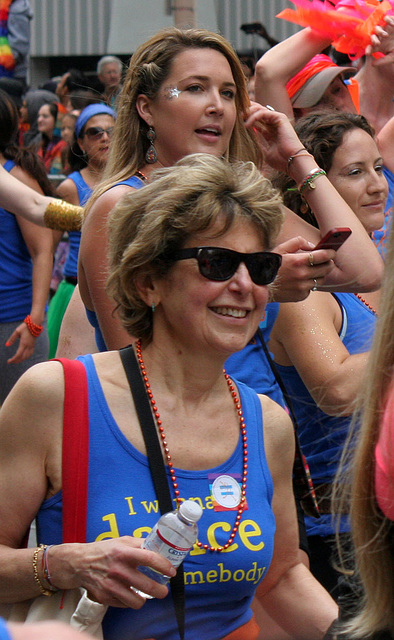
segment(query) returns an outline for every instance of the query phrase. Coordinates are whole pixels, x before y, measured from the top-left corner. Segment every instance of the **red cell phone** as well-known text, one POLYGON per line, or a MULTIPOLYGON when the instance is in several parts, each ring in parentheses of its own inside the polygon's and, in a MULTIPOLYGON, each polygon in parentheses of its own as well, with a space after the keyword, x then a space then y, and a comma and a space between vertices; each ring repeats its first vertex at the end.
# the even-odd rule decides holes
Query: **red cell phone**
POLYGON ((335 250, 339 249, 346 240, 352 233, 351 229, 346 227, 341 228, 334 228, 329 231, 319 242, 314 248, 314 250, 321 249, 331 249, 335 250))

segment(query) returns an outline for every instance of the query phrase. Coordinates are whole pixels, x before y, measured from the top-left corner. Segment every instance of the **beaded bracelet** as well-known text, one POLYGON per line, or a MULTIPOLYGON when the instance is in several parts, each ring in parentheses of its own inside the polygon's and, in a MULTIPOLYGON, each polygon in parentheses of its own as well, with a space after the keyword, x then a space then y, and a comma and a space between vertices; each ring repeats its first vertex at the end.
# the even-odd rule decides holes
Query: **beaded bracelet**
POLYGON ((38 555, 41 551, 45 552, 46 545, 41 545, 36 548, 33 554, 33 568, 34 580, 38 586, 42 595, 48 596, 52 596, 53 591, 46 589, 42 583, 39 576, 38 569, 38 555))
POLYGON ((307 156, 314 157, 309 153, 305 147, 303 147, 299 149, 288 158, 287 163, 287 174, 289 174, 290 168, 293 161, 296 157, 301 156, 307 156))
POLYGON ((49 570, 49 561, 48 563, 49 550, 55 545, 43 545, 42 568, 45 580, 49 585, 49 590, 53 592, 58 591, 58 588, 52 583, 52 579, 49 570))
POLYGON ((43 330, 43 326, 42 325, 38 325, 33 322, 30 315, 29 315, 24 319, 24 323, 26 324, 31 335, 36 338, 37 337, 41 334, 43 330))
POLYGON ((317 167, 311 171, 303 180, 298 186, 298 191, 302 197, 307 187, 311 190, 316 188, 314 181, 321 176, 326 176, 326 172, 322 169, 317 167))

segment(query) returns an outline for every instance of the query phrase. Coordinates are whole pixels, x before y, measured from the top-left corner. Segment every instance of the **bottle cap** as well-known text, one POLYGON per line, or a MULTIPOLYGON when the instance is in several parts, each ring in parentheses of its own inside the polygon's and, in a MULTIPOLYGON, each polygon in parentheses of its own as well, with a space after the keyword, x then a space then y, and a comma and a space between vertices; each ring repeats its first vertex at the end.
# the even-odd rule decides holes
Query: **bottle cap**
POLYGON ((179 506, 179 511, 182 517, 192 522, 197 522, 201 517, 203 512, 201 506, 197 502, 190 500, 186 500, 179 506))

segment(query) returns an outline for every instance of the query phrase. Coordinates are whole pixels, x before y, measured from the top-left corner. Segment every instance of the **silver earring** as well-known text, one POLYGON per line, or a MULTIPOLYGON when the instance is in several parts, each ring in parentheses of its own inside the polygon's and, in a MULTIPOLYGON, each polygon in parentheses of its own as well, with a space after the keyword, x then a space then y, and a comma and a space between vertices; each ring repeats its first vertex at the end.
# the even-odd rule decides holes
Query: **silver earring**
POLYGON ((152 313, 153 315, 155 311, 155 303, 152 303, 151 307, 152 313))
POLYGON ((146 134, 147 138, 150 143, 150 145, 145 155, 145 159, 148 164, 151 164, 156 163, 158 158, 156 150, 153 143, 156 137, 155 130, 151 127, 149 127, 149 129, 146 134))

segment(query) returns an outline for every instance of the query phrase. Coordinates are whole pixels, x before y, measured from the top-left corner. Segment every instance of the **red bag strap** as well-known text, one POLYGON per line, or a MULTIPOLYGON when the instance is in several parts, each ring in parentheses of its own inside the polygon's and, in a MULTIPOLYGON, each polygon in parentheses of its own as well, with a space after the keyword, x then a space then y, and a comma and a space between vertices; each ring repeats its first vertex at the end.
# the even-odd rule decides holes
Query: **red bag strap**
POLYGON ((55 359, 63 364, 65 385, 63 431, 62 476, 63 514, 63 543, 77 542, 81 543, 86 542, 87 504, 88 482, 89 438, 88 387, 85 367, 79 360, 55 359))

